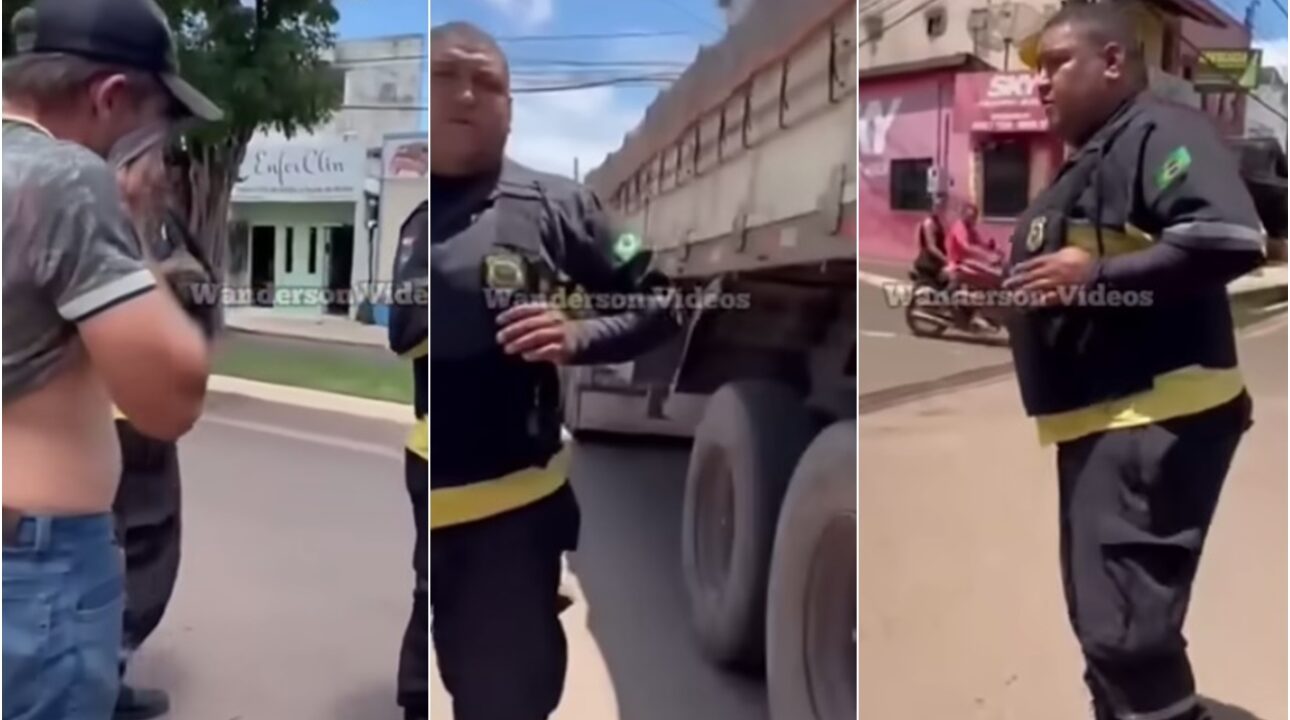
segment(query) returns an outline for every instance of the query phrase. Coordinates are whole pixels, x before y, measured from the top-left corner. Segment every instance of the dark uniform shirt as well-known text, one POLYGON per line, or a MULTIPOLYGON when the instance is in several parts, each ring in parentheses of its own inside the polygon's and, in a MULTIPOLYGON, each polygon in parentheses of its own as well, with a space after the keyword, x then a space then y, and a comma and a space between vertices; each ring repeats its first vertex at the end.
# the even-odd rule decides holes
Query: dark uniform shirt
POLYGON ((1102 430, 1160 421, 1216 407, 1243 392, 1226 284, 1263 262, 1265 238, 1255 207, 1240 177, 1237 160, 1205 115, 1142 95, 1126 103, 1063 166, 1055 180, 1021 217, 1012 241, 1014 263, 1071 245, 1086 249, 1096 258, 1095 277, 1073 305, 1017 313, 1009 332, 1027 413, 1039 418, 1042 441, 1061 442, 1102 430))
MULTIPOLYGON (((650 256, 636 236, 617 228, 592 192, 568 179, 539 173, 508 161, 499 173, 477 178, 431 178, 431 216, 430 351, 435 390, 431 397, 431 480, 433 490, 491 480, 526 468, 543 466, 560 449, 560 381, 555 366, 506 355, 496 338, 506 297, 558 300, 579 288, 595 316, 570 321, 570 342, 574 365, 629 361, 669 336, 677 328, 666 294, 667 280, 651 269, 650 256), (632 300, 615 305, 613 298, 632 300)), ((579 306, 570 304, 567 314, 578 315, 579 306)))
POLYGON ((394 266, 394 293, 390 300, 389 342, 391 349, 402 357, 411 359, 414 384, 414 412, 418 420, 409 435, 406 449, 424 459, 428 453, 426 436, 427 430, 426 416, 428 409, 428 313, 426 304, 428 299, 428 205, 423 201, 408 217, 400 228, 400 239, 394 266))

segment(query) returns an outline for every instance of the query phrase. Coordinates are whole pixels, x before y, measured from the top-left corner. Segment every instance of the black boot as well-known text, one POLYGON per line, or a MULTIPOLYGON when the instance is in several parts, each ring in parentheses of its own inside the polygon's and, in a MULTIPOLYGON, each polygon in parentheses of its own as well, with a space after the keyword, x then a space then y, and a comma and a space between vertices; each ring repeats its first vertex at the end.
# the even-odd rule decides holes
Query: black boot
POLYGON ((149 689, 138 689, 122 684, 113 715, 113 720, 151 720, 167 715, 170 705, 168 695, 162 691, 149 689))

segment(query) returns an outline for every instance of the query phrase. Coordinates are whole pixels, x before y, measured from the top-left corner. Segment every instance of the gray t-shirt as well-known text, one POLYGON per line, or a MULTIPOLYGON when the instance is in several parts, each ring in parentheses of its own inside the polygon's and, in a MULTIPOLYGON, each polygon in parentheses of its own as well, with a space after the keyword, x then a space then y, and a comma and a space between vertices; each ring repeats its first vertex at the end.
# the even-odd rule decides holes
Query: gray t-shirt
POLYGON ((5 404, 43 387, 69 360, 83 351, 75 325, 108 308, 153 289, 156 280, 142 258, 140 246, 126 212, 112 171, 100 157, 76 144, 58 140, 33 125, 5 119, 3 131, 3 388, 5 404))

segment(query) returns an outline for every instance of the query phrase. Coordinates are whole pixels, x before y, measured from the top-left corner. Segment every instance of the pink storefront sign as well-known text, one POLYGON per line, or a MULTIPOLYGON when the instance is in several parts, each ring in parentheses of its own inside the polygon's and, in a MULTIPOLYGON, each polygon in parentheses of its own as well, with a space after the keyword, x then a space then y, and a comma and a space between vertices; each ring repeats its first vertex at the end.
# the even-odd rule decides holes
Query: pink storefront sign
POLYGON ((1036 77, 1030 72, 998 73, 962 73, 956 77, 954 122, 956 131, 976 133, 1015 133, 1030 132, 1040 133, 1048 131, 1048 120, 1035 89, 1036 77))

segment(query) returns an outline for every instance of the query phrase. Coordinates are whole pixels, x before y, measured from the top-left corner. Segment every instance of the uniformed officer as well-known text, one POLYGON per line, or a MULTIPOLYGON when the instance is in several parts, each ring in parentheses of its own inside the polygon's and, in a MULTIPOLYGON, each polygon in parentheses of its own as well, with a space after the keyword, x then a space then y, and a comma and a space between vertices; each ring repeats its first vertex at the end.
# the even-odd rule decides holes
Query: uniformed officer
POLYGON ((415 580, 413 610, 403 639, 398 672, 398 703, 404 708, 406 720, 425 720, 428 716, 428 641, 427 572, 428 474, 428 430, 426 418, 428 395, 428 317, 426 304, 428 261, 428 203, 422 202, 400 228, 400 244, 395 263, 395 293, 392 299, 389 332, 391 349, 413 362, 415 423, 408 437, 405 452, 405 484, 411 500, 416 534, 413 561, 415 580))
POLYGON ((1046 24, 1037 49, 1038 92, 1053 130, 1072 150, 1053 183, 1026 210, 1012 239, 1011 300, 1034 305, 1014 314, 1009 334, 1026 413, 1037 418, 1041 441, 1056 445, 1060 495, 1061 564, 1070 619, 1084 655, 1087 680, 1098 720, 1194 720, 1207 717, 1197 698, 1182 629, 1201 552, 1230 463, 1251 418, 1251 403, 1238 365, 1226 283, 1262 264, 1266 239, 1233 157, 1203 114, 1157 101, 1145 93, 1146 67, 1131 21, 1115 5, 1068 5, 1046 24))
POLYGON ((548 717, 560 703, 567 663, 566 640, 559 620, 561 556, 577 546, 580 513, 566 475, 567 456, 562 437, 557 364, 625 362, 669 337, 676 327, 663 278, 649 270, 650 260, 634 234, 617 232, 592 192, 566 179, 538 173, 504 159, 511 109, 508 64, 494 40, 473 25, 454 23, 432 29, 430 322, 431 414, 431 591, 432 629, 441 677, 453 699, 455 720, 534 720, 548 717), (627 307, 617 314, 570 321, 552 298, 576 283, 587 308, 627 307))

